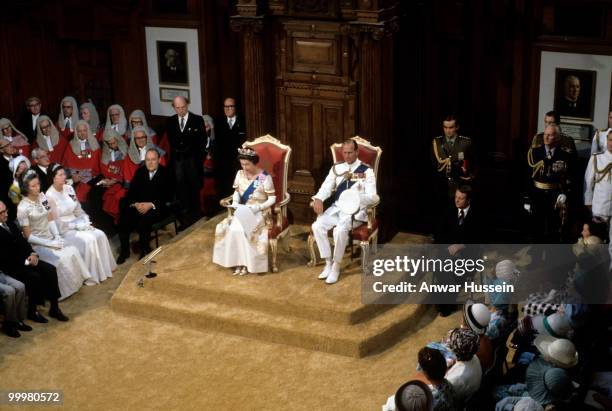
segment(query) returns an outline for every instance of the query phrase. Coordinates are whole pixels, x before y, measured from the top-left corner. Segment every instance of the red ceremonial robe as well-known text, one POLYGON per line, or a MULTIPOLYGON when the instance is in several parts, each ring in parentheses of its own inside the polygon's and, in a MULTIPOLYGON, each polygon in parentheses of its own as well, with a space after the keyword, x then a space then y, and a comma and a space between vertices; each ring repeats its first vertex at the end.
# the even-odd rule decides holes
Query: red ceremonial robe
MULTIPOLYGON (((76 171, 82 171, 91 172, 91 178, 94 178, 100 174, 100 159, 101 151, 100 149, 93 151, 87 151, 85 155, 77 155, 73 152, 72 147, 68 146, 65 150, 62 162, 62 165, 73 172, 76 171)), ((80 202, 86 202, 91 186, 85 182, 80 182, 74 186, 77 197, 80 202)))
POLYGON ((100 161, 100 169, 103 176, 108 179, 114 179, 118 181, 117 183, 107 188, 106 189, 103 195, 103 203, 102 207, 103 211, 113 217, 115 224, 118 224, 119 215, 119 211, 120 200, 126 195, 127 191, 123 186, 124 176, 124 171, 125 163, 129 161, 127 155, 126 158, 115 161, 109 161, 108 165, 100 161))

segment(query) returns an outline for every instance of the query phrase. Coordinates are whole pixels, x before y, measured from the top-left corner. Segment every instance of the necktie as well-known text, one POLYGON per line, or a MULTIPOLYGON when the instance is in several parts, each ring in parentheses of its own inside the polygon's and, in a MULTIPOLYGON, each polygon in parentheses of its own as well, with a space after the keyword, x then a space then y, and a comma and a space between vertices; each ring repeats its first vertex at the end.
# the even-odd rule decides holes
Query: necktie
POLYGON ((118 132, 118 126, 116 123, 114 126, 113 124, 111 128, 116 131, 118 132))
POLYGON ((460 209, 459 217, 458 222, 459 226, 462 226, 464 222, 465 217, 464 210, 462 209, 460 209))
POLYGON ((234 124, 234 118, 230 118, 229 121, 229 128, 232 129, 234 124))
POLYGON ((552 157, 552 150, 547 150, 547 158, 550 160, 552 157))
POLYGON ((180 130, 183 131, 184 127, 184 117, 181 117, 180 122, 180 130))
POLYGON ((65 128, 69 128, 70 130, 71 126, 71 122, 70 118, 67 118, 66 124, 65 128))

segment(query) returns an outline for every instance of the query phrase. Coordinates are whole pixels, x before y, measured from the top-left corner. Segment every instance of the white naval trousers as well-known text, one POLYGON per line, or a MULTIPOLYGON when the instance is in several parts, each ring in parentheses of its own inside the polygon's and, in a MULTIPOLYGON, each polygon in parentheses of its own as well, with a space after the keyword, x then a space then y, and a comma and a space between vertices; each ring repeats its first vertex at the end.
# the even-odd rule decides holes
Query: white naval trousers
POLYGON ((337 206, 333 205, 322 214, 318 216, 316 220, 312 225, 313 234, 319 250, 321 259, 328 259, 332 257, 331 247, 328 236, 328 231, 333 228, 334 249, 333 254, 333 261, 339 264, 341 263, 348 242, 349 234, 349 230, 362 224, 362 221, 355 220, 351 228, 351 215, 342 213, 337 206))

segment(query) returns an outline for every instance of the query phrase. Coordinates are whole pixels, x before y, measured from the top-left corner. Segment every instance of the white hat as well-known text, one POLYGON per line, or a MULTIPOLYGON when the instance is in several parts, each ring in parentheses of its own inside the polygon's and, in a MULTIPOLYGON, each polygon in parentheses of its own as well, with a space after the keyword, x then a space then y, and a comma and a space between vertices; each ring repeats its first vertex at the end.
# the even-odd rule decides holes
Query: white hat
POLYGON ((525 397, 517 402, 514 406, 513 411, 543 411, 543 407, 536 401, 533 399, 529 397, 525 397))
POLYGON ((536 331, 541 335, 548 335, 557 338, 565 338, 571 330, 572 328, 568 318, 565 314, 556 312, 548 316, 540 315, 532 318, 532 324, 536 331))
POLYGON ((338 208, 345 214, 352 215, 359 211, 360 201, 359 194, 356 190, 345 189, 340 195, 338 199, 337 204, 338 208))
POLYGON ((485 304, 478 303, 474 304, 468 303, 464 305, 464 309, 463 311, 465 324, 469 326, 471 330, 478 334, 484 334, 490 321, 491 314, 488 308, 485 304))
POLYGON ((504 281, 510 282, 516 279, 520 272, 517 268, 516 264, 511 260, 507 259, 508 260, 503 260, 497 263, 495 270, 496 277, 501 279, 504 281))
POLYGON ((578 363, 578 354, 573 343, 570 340, 562 338, 556 338, 546 335, 538 335, 535 340, 534 344, 541 354, 544 359, 555 366, 562 368, 570 368, 574 366, 578 363))

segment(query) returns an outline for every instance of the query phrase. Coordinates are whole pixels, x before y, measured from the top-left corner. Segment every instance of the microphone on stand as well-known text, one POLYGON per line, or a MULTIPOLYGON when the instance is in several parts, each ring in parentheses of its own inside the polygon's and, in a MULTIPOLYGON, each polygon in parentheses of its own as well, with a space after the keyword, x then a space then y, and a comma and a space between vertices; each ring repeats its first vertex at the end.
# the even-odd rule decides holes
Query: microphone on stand
POLYGON ((144 288, 144 277, 149 278, 153 278, 158 275, 152 271, 152 264, 156 263, 156 261, 152 259, 159 254, 162 250, 162 245, 154 250, 148 255, 143 260, 142 264, 147 266, 148 273, 142 277, 138 280, 137 285, 144 288))

